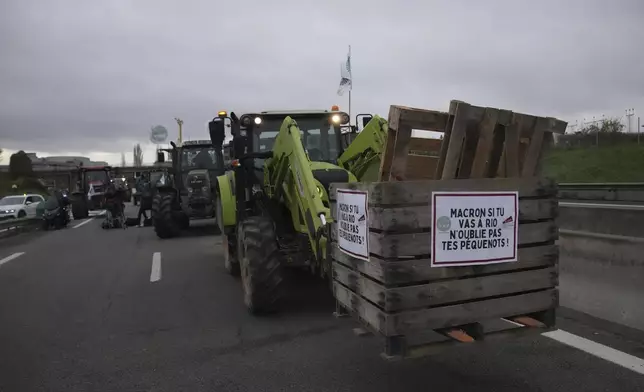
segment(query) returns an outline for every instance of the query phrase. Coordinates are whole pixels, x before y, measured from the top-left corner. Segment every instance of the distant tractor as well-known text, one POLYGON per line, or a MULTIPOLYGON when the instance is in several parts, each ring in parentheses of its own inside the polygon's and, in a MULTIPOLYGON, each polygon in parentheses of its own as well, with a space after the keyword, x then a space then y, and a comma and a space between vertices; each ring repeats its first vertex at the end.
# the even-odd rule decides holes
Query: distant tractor
POLYGON ((111 173, 112 168, 109 166, 102 166, 86 167, 80 166, 77 171, 77 178, 76 189, 72 194, 72 214, 75 219, 83 219, 89 217, 89 211, 104 208, 104 195, 111 180, 111 173))
POLYGON ((216 214, 213 187, 216 182, 216 177, 224 173, 224 162, 222 154, 222 145, 215 147, 210 140, 184 141, 179 147, 171 141, 172 148, 159 151, 157 159, 159 163, 165 162, 164 151, 170 153, 172 166, 165 170, 166 175, 161 176, 151 184, 155 188, 152 208, 153 224, 158 237, 163 239, 178 236, 182 229, 187 229, 190 224, 190 219, 201 219, 214 218, 216 214))

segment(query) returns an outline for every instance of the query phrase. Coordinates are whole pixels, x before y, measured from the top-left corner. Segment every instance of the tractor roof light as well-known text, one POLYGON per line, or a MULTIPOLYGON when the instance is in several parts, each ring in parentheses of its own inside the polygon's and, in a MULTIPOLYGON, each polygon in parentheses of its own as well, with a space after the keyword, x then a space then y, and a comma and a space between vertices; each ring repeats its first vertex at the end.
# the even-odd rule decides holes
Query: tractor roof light
POLYGON ((227 112, 225 111, 219 111, 218 113, 218 117, 223 118, 227 117, 227 112))
POLYGON ((256 125, 260 125, 262 122, 262 121, 261 117, 256 117, 254 118, 254 122, 256 125))
POLYGON ((338 111, 340 110, 338 105, 334 105, 331 107, 331 111, 338 111))

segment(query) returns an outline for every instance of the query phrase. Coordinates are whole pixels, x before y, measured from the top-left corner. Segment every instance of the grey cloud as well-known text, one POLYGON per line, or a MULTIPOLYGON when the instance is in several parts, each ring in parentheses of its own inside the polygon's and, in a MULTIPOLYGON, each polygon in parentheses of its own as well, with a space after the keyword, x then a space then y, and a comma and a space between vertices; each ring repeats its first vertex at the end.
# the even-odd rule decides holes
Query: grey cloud
POLYGON ((49 1, 10 1, 0 19, 0 142, 4 148, 55 151, 129 151, 134 140, 146 141, 149 126, 160 123, 174 130, 173 117, 183 117, 190 136, 206 136, 206 123, 219 109, 242 111, 287 108, 325 108, 337 103, 346 109, 347 97, 336 97, 340 63, 345 57, 348 43, 352 45, 354 78, 352 112, 375 112, 386 116, 390 103, 444 109, 450 99, 562 117, 644 105, 643 51, 639 49, 644 39, 644 4, 635 0, 601 1, 423 1, 417 0, 379 1, 237 1, 233 2, 149 0, 89 2, 85 0, 49 1))

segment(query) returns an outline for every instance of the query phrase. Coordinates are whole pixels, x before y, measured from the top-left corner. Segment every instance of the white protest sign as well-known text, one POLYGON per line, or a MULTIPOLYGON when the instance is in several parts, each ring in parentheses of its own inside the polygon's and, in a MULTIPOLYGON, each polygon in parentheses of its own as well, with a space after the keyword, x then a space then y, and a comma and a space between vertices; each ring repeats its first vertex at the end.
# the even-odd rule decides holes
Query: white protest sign
POLYGON ((432 202, 431 267, 481 265, 517 261, 518 209, 518 192, 432 192, 432 202))
POLYGON ((338 246, 341 251, 353 257, 364 260, 368 260, 369 256, 368 235, 369 237, 368 212, 368 192, 342 189, 338 189, 336 197, 337 201, 337 236, 338 246))

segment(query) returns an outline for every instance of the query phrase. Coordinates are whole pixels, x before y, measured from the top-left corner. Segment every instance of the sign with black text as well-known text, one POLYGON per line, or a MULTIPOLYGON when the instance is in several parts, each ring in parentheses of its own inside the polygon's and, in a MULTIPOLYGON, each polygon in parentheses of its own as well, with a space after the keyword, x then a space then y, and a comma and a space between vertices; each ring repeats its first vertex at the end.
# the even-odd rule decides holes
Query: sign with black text
POLYGON ((432 198, 431 267, 481 265, 517 261, 518 209, 518 192, 432 192, 432 198))
POLYGON ((369 256, 368 235, 369 237, 368 212, 368 192, 352 190, 338 189, 336 197, 337 237, 338 246, 341 251, 353 257, 364 260, 368 260, 369 256))

